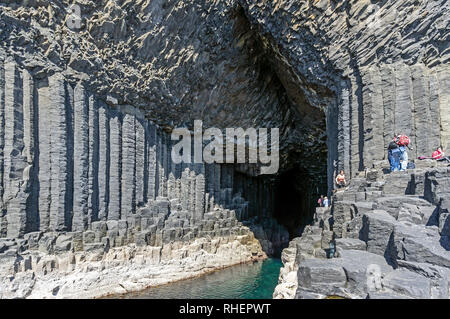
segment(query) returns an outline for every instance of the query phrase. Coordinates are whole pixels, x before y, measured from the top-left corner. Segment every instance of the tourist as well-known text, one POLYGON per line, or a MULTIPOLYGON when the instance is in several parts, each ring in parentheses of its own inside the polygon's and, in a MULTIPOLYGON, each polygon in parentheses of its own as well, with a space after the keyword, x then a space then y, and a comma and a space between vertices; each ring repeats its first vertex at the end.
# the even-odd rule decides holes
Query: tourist
POLYGON ((434 160, 441 161, 445 161, 450 162, 450 158, 445 156, 445 154, 443 150, 442 146, 439 146, 436 150, 436 151, 432 153, 432 157, 434 160))
POLYGON ((346 186, 346 180, 344 172, 344 170, 340 170, 339 174, 336 177, 335 181, 338 188, 342 188, 346 186))
POLYGON ((399 146, 400 156, 400 161, 399 170, 404 172, 407 168, 408 164, 408 155, 407 148, 411 150, 412 148, 409 147, 410 140, 408 136, 403 134, 400 134, 394 138, 394 140, 397 144, 399 146))
POLYGON ((399 166, 400 152, 399 147, 394 138, 394 140, 389 143, 388 148, 388 158, 390 166, 390 171, 392 172, 396 170, 398 170, 399 166), (395 156, 394 154, 395 152, 395 156))
POLYGON ((324 197, 322 194, 321 196, 318 200, 318 203, 319 207, 323 207, 323 203, 324 197))
POLYGON ((323 200, 323 207, 329 207, 329 201, 326 195, 323 200))

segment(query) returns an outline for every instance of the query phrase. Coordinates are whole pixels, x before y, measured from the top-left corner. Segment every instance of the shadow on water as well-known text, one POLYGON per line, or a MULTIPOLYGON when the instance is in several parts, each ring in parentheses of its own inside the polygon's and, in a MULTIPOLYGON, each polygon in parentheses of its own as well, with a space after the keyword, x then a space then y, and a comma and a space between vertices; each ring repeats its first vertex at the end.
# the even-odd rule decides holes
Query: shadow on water
POLYGON ((237 265, 196 278, 181 281, 141 291, 120 296, 117 298, 134 299, 271 299, 276 285, 278 281, 279 271, 282 265, 281 260, 277 259, 270 259, 260 262, 237 265))

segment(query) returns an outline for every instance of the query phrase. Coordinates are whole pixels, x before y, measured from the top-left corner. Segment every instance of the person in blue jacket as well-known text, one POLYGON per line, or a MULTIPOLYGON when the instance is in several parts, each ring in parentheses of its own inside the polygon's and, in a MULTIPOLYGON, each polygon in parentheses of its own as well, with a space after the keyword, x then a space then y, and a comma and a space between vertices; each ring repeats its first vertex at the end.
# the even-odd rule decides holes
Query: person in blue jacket
POLYGON ((398 145, 395 140, 394 140, 389 143, 388 150, 388 158, 390 165, 390 171, 392 172, 397 171, 401 169, 400 159, 402 154, 400 147, 398 145))

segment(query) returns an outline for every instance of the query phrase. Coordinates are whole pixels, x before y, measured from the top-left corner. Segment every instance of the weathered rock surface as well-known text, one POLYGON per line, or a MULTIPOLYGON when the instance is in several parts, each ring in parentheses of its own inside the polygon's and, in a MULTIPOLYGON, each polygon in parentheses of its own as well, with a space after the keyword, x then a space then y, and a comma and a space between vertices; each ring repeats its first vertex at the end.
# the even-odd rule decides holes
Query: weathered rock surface
POLYGON ((262 251, 259 243, 247 229, 246 234, 240 235, 229 235, 212 239, 208 237, 180 242, 172 242, 162 246, 140 246, 136 244, 110 248, 102 243, 92 244, 94 249, 90 249, 80 252, 71 251, 55 255, 50 255, 34 250, 28 251, 23 254, 15 252, 0 254, 2 276, 0 280, 0 298, 88 298, 99 297, 111 294, 120 294, 144 289, 148 287, 197 276, 232 265, 249 261, 261 257, 262 251))
POLYGON ((386 148, 394 133, 403 132, 411 137, 414 147, 409 158, 430 154, 441 143, 445 149, 450 149, 449 100, 449 63, 450 55, 448 34, 445 30, 450 10, 449 1, 425 1, 415 2, 391 0, 387 1, 299 1, 283 0, 274 2, 246 0, 240 0, 246 15, 262 37, 265 49, 282 81, 291 100, 296 101, 294 105, 302 116, 313 122, 311 113, 323 106, 327 115, 329 188, 333 186, 333 175, 336 169, 344 169, 348 175, 355 176, 363 169, 375 167, 387 159, 386 148))
POLYGON ((332 296, 338 296, 346 298, 420 298, 449 299, 450 249, 447 233, 442 231, 442 223, 446 223, 447 211, 441 208, 442 196, 447 196, 447 191, 444 186, 450 174, 447 168, 431 169, 421 171, 425 185, 441 185, 441 187, 423 187, 421 192, 409 195, 383 195, 383 190, 388 183, 396 183, 395 177, 399 177, 399 184, 407 188, 403 181, 407 177, 420 172, 387 175, 379 174, 376 179, 369 181, 369 172, 365 183, 358 179, 345 190, 336 192, 330 214, 324 212, 324 208, 318 208, 314 225, 308 226, 302 236, 290 242, 290 246, 282 252, 286 256, 292 256, 294 250, 298 257, 294 262, 292 257, 282 259, 285 265, 279 279, 279 284, 274 293, 274 298, 326 298, 332 296), (344 199, 352 196, 357 183, 360 192, 373 191, 373 183, 380 192, 378 197, 368 206, 358 210, 361 205, 344 199), (315 254, 314 247, 302 243, 321 243, 322 249, 330 251, 334 243, 335 253, 323 255, 315 254), (297 275, 285 276, 288 271, 297 275), (431 203, 423 198, 435 199, 431 203))

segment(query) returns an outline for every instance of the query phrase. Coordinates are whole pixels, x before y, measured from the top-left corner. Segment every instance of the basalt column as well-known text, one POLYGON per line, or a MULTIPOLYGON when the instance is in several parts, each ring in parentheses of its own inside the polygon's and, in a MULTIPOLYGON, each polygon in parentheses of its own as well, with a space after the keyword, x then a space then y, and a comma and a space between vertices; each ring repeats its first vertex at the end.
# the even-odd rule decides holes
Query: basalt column
POLYGON ((73 219, 73 230, 78 231, 86 230, 90 219, 88 215, 89 209, 89 101, 89 97, 84 88, 80 83, 75 87, 74 98, 74 196, 73 219))
POLYGON ((18 237, 24 235, 26 228, 26 206, 29 193, 29 189, 27 181, 24 177, 28 178, 26 173, 27 165, 27 158, 23 152, 25 147, 24 138, 24 116, 23 83, 23 76, 20 71, 16 66, 15 62, 10 60, 6 62, 4 66, 5 84, 4 123, 3 172, 4 189, 3 198, 3 205, 7 212, 7 237, 18 237))

